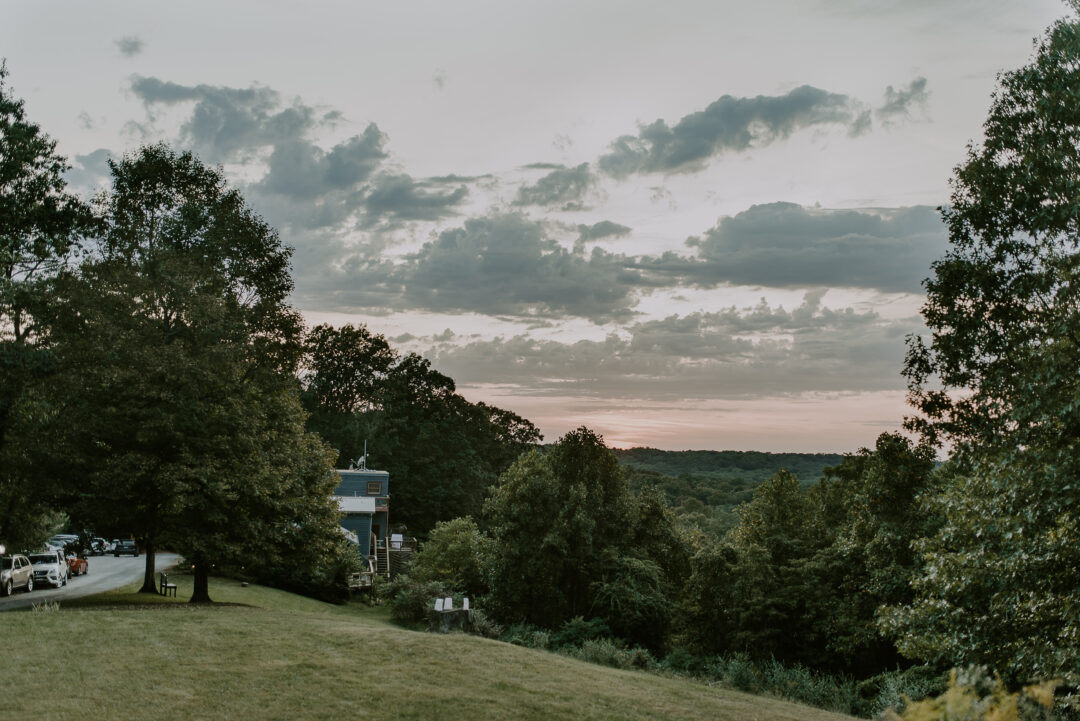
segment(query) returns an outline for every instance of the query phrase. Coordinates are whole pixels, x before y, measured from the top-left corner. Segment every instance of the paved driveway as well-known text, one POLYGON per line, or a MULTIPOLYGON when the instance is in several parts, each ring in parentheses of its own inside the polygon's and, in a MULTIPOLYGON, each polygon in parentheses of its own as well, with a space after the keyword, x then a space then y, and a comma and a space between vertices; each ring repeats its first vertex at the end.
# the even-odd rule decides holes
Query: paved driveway
MULTIPOLYGON (((73 576, 66 585, 58 589, 49 586, 37 587, 31 592, 17 591, 10 597, 0 597, 0 611, 29 607, 33 604, 48 600, 57 601, 89 595, 121 587, 141 580, 145 571, 145 555, 137 557, 126 556, 118 558, 112 556, 88 557, 88 571, 86 575, 73 576)), ((155 570, 159 572, 176 563, 180 556, 170 553, 157 553, 155 559, 155 570)))

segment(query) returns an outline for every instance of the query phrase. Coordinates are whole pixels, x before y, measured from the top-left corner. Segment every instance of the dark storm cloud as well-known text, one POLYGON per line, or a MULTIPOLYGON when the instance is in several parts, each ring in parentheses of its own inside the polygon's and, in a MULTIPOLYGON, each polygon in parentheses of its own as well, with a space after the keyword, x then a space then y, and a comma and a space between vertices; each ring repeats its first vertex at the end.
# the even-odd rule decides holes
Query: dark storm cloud
POLYGON ((928 80, 924 77, 917 77, 907 87, 896 90, 891 86, 887 87, 883 104, 874 111, 885 124, 899 118, 907 118, 910 114, 912 107, 917 106, 925 106, 929 94, 926 88, 928 80))
POLYGON ((114 41, 121 54, 127 57, 132 57, 141 53, 145 47, 145 43, 137 36, 126 36, 114 41))
POLYGON ((322 121, 316 110, 297 101, 286 107, 281 107, 281 99, 277 92, 265 86, 238 88, 205 85, 187 86, 150 77, 137 76, 132 79, 131 90, 149 110, 158 105, 168 106, 190 102, 194 103, 191 115, 182 123, 181 138, 210 162, 223 162, 244 158, 254 150, 303 137, 322 121))
POLYGON ((526 185, 519 188, 514 205, 536 205, 557 208, 564 210, 583 210, 582 199, 593 183, 594 178, 587 162, 573 168, 560 168, 553 170, 532 185, 526 185))
POLYGON ((725 152, 746 150, 753 145, 764 145, 789 136, 797 130, 817 125, 841 125, 855 132, 866 128, 860 120, 864 113, 859 103, 847 96, 804 85, 782 96, 759 96, 751 98, 738 98, 726 95, 712 103, 704 110, 687 115, 671 127, 661 118, 641 128, 638 134, 622 136, 613 142, 609 153, 599 159, 598 166, 601 171, 616 178, 624 178, 637 173, 679 173, 699 170, 713 157, 725 152))
POLYGON ((928 275, 930 264, 945 252, 948 238, 938 212, 929 206, 888 209, 850 210, 824 210, 785 203, 757 205, 734 216, 724 218, 701 238, 691 238, 687 244, 698 248, 698 257, 692 258, 669 253, 658 258, 640 258, 637 268, 684 279, 697 286, 711 287, 721 283, 798 288, 818 286, 869 288, 887 292, 920 292, 922 279, 928 275))
POLYGON ((564 343, 525 335, 456 345, 433 338, 439 344, 426 354, 461 383, 487 383, 517 385, 521 392, 548 395, 571 394, 658 400, 694 397, 703 399, 760 397, 804 393, 897 390, 904 386, 898 371, 902 363, 905 334, 918 328, 917 319, 888 321, 875 314, 821 307, 821 293, 810 293, 799 308, 792 311, 770 307, 763 301, 757 307, 670 317, 629 326, 625 335, 611 334, 604 339, 564 343))
POLYGON ((592 225, 580 225, 577 227, 582 241, 590 241, 602 239, 608 237, 622 237, 628 235, 632 229, 628 227, 608 220, 604 220, 592 225))
POLYGON ((444 184, 417 181, 407 174, 384 173, 375 178, 363 201, 364 208, 366 212, 364 222, 367 226, 381 222, 416 221, 432 221, 455 215, 455 207, 461 204, 468 195, 468 188, 463 184, 451 190, 443 191, 432 187, 444 184))

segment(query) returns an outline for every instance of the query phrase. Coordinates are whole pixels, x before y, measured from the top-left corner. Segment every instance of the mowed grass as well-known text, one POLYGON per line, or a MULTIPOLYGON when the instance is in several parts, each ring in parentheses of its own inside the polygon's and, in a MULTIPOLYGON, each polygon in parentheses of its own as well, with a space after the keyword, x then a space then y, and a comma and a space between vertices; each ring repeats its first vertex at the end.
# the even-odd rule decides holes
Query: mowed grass
POLYGON ((356 603, 341 607, 258 586, 241 587, 236 581, 212 579, 210 591, 215 601, 235 605, 193 606, 183 602, 190 593, 190 578, 177 575, 179 602, 134 594, 135 587, 66 603, 56 612, 10 612, 2 614, 0 677, 5 688, 21 699, 7 708, 21 708, 41 719, 259 719, 372 719, 437 721, 463 719, 696 719, 721 721, 780 720, 821 721, 851 718, 791 703, 662 676, 604 668, 552 654, 470 636, 429 634, 405 630, 390 624, 386 610, 356 603))

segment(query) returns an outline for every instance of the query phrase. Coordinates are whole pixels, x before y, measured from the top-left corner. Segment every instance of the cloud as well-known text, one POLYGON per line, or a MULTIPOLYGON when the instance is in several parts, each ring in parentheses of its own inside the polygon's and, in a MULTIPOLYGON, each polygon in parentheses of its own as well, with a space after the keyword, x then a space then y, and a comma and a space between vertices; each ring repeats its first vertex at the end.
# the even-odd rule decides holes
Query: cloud
POLYGON ((461 384, 476 383, 514 385, 519 393, 538 395, 578 395, 631 399, 672 400, 683 398, 722 399, 792 395, 813 392, 852 392, 903 389, 899 371, 903 359, 905 335, 919 328, 918 319, 886 320, 874 313, 822 307, 822 293, 808 293, 801 306, 791 311, 762 302, 754 307, 669 317, 630 325, 624 334, 611 334, 602 340, 585 340, 567 343, 525 335, 466 343, 440 342, 426 355, 461 384))
POLYGON ((590 241, 597 240, 608 237, 622 237, 628 235, 632 230, 631 228, 608 220, 604 220, 592 225, 581 225, 577 226, 582 241, 590 241))
POLYGON ((95 124, 93 117, 87 112, 83 110, 77 117, 80 127, 85 130, 91 130, 94 128, 95 124))
POLYGON ((888 124, 897 119, 907 119, 913 106, 925 107, 929 94, 926 88, 928 80, 924 77, 917 77, 905 88, 896 91, 891 85, 887 87, 883 104, 874 110, 881 122, 888 124))
POLYGON ((568 250, 548 235, 545 224, 514 213, 497 213, 467 220, 459 227, 447 229, 417 251, 397 263, 358 253, 343 263, 340 275, 321 279, 322 304, 345 310, 374 309, 434 309, 444 312, 467 312, 537 318, 577 316, 599 320, 631 317, 637 290, 648 283, 638 272, 626 269, 625 257, 595 249, 589 254, 581 246, 568 250))
MULTIPOLYGON (((700 237, 689 238, 686 245, 697 254, 628 255, 585 246, 587 241, 629 233, 630 229, 609 221, 576 228, 580 236, 570 249, 550 235, 554 227, 515 213, 496 213, 466 220, 460 227, 446 229, 419 250, 396 261, 386 260, 370 248, 361 254, 338 244, 341 255, 326 262, 340 272, 319 275, 308 298, 317 307, 329 310, 383 312, 411 309, 455 313, 471 312, 531 319, 585 318, 597 323, 632 320, 641 297, 659 291, 694 287, 707 289, 730 285, 801 289, 847 287, 886 292, 918 292, 932 262, 947 249, 946 231, 935 210, 924 206, 890 209, 836 210, 809 208, 789 203, 758 205, 720 222, 700 237)), ((364 222, 387 213, 389 221, 454 209, 449 201, 431 208, 413 208, 408 202, 395 206, 382 201, 387 207, 371 209, 364 222)), ((422 186, 405 176, 404 187, 422 186)))
POLYGON ((187 86, 150 77, 135 76, 131 83, 131 90, 149 110, 160 105, 171 106, 183 103, 194 103, 191 113, 181 126, 181 138, 206 160, 214 163, 246 159, 255 150, 304 137, 323 120, 315 109, 296 100, 290 105, 283 107, 278 93, 269 87, 259 86, 240 88, 204 85, 187 86))
POLYGON ((864 111, 860 104, 847 96, 804 85, 782 96, 759 96, 751 98, 738 98, 726 95, 712 103, 704 110, 686 115, 671 127, 661 118, 641 128, 637 135, 625 135, 615 140, 597 164, 601 171, 617 179, 640 173, 682 173, 700 170, 714 157, 727 152, 745 150, 755 145, 764 145, 789 136, 797 130, 818 125, 838 125, 857 132, 866 128, 862 120, 864 111))
POLYGON ((384 173, 375 178, 363 202, 366 213, 364 223, 370 226, 380 222, 415 221, 432 221, 455 215, 455 207, 461 204, 468 195, 468 189, 463 183, 450 191, 437 190, 432 187, 445 183, 417 181, 407 174, 395 173, 384 173))
POLYGON ((887 209, 827 210, 780 202, 754 206, 734 216, 724 218, 701 238, 691 238, 686 244, 699 250, 695 259, 671 253, 658 257, 642 257, 635 268, 681 279, 698 286, 709 287, 722 283, 790 288, 823 287, 853 287, 874 289, 885 292, 920 292, 922 280, 928 275, 930 264, 947 250, 947 232, 936 210, 928 206, 887 209))
POLYGON ((582 198, 595 180, 587 162, 572 168, 558 167, 539 179, 534 185, 525 185, 519 188, 514 205, 536 205, 548 207, 558 207, 565 211, 584 209, 582 198))
POLYGON ((269 170, 257 185, 261 192, 274 193, 300 199, 312 199, 330 193, 354 189, 361 183, 368 180, 388 154, 385 150, 386 137, 373 122, 367 126, 363 134, 352 137, 325 151, 306 139, 292 139, 276 143, 269 159, 269 170))
POLYGON ((127 57, 133 57, 139 54, 144 50, 145 44, 138 36, 131 35, 122 37, 114 42, 121 54, 127 57))
POLYGON ((112 154, 108 149, 100 148, 88 154, 82 155, 75 155, 73 165, 65 174, 65 179, 72 189, 88 196, 111 182, 111 171, 108 164, 108 160, 112 154))

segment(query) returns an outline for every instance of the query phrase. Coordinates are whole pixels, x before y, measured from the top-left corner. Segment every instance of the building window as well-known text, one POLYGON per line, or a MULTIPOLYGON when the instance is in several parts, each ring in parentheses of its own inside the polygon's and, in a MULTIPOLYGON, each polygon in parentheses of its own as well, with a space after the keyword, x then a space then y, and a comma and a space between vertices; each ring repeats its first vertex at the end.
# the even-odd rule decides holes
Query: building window
POLYGON ((382 488, 382 481, 367 481, 367 488, 366 492, 368 496, 377 496, 381 494, 382 488))

